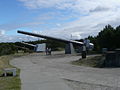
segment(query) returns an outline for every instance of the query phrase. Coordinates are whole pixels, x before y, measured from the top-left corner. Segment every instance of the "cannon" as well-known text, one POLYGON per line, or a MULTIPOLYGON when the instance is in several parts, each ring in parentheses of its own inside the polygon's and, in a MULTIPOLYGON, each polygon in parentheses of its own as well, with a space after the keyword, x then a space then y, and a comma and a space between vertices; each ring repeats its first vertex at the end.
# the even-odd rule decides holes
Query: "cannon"
POLYGON ((33 45, 34 44, 30 44, 25 42, 19 42, 22 44, 27 45, 33 47, 35 52, 45 52, 46 48, 46 44, 45 43, 33 45))
MULTIPOLYGON (((16 32, 23 34, 32 36, 37 37, 43 38, 47 39, 54 40, 66 43, 65 50, 65 54, 71 54, 75 53, 75 48, 74 50, 73 44, 79 45, 81 47, 86 43, 82 42, 81 42, 73 40, 64 39, 50 36, 39 34, 28 32, 23 31, 19 30, 16 32)), ((93 47, 95 45, 93 43, 89 43, 89 47, 93 47)))

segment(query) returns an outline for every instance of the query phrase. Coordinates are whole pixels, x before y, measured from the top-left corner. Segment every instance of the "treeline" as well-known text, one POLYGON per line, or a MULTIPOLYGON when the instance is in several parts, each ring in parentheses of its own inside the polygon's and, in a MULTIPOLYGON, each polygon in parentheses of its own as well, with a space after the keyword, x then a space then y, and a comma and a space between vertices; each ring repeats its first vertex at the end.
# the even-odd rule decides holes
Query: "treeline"
POLYGON ((120 26, 118 26, 115 28, 110 25, 106 25, 104 29, 99 32, 97 36, 94 37, 92 36, 87 37, 90 39, 93 44, 94 42, 94 50, 97 51, 101 51, 102 48, 108 48, 108 50, 113 50, 117 48, 120 48, 120 26))
POLYGON ((3 55, 13 54, 18 50, 16 49, 18 48, 14 47, 14 43, 0 43, 0 56, 3 55))

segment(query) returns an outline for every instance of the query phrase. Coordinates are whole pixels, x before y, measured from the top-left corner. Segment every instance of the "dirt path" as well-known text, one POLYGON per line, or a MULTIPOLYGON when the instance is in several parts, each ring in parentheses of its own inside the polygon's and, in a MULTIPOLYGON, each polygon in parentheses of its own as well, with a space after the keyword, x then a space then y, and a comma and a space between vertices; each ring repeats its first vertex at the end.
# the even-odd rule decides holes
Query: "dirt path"
POLYGON ((61 53, 60 54, 55 52, 52 56, 45 56, 45 54, 33 54, 15 59, 11 61, 11 64, 21 69, 21 73, 20 76, 22 83, 22 90, 120 90, 120 68, 108 69, 100 69, 87 67, 79 66, 75 66, 70 64, 69 62, 74 60, 78 60, 80 57, 81 56, 69 55, 65 55, 61 53))

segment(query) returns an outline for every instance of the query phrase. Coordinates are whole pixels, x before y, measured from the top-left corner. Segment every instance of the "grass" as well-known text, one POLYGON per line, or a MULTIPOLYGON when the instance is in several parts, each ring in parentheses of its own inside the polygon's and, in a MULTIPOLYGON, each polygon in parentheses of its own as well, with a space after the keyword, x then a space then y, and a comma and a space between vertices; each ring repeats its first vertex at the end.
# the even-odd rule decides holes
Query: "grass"
MULTIPOLYGON (((21 70, 17 68, 17 76, 14 77, 10 76, 5 77, 1 76, 0 79, 0 90, 21 90, 21 82, 19 77, 20 71, 21 70)), ((15 67, 9 64, 10 60, 13 60, 11 59, 15 58, 25 55, 22 53, 17 53, 19 54, 10 55, 0 56, 0 75, 4 74, 3 73, 3 70, 1 69, 6 68, 10 68, 15 67)))
POLYGON ((96 67, 100 68, 104 66, 104 59, 105 59, 102 55, 99 55, 95 56, 91 56, 84 59, 80 59, 75 61, 73 61, 70 63, 74 65, 85 66, 92 67, 96 67))

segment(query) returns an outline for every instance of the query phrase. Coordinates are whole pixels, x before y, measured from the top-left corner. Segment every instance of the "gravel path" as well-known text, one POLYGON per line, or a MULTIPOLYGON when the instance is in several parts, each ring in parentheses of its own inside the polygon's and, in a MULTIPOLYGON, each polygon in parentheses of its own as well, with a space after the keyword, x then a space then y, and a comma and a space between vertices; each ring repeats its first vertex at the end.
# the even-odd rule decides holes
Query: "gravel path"
POLYGON ((25 56, 18 58, 15 59, 11 61, 11 64, 21 69, 20 78, 21 78, 22 86, 22 90, 120 90, 120 68, 110 68, 102 69, 94 68, 79 66, 72 65, 68 62, 75 60, 77 60, 81 57, 80 56, 70 55, 65 55, 62 53, 54 52, 51 56, 47 56, 43 53, 37 53, 26 56, 25 56))

